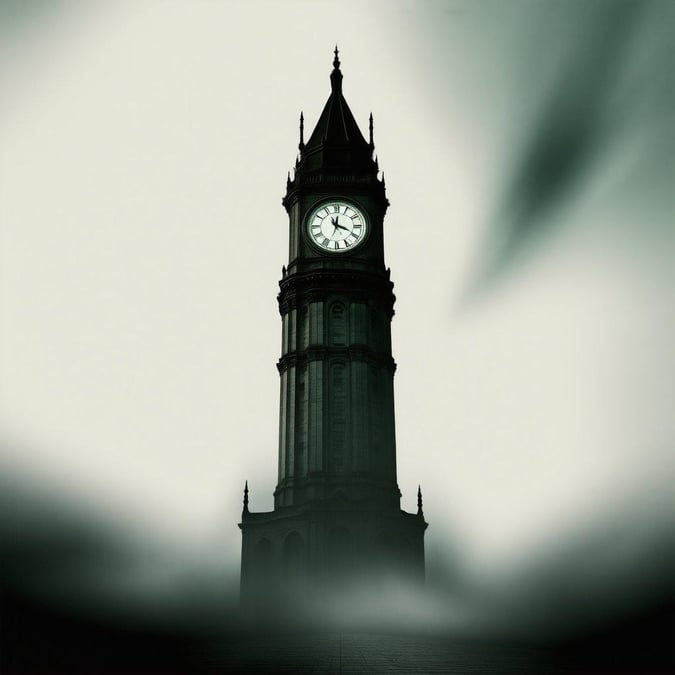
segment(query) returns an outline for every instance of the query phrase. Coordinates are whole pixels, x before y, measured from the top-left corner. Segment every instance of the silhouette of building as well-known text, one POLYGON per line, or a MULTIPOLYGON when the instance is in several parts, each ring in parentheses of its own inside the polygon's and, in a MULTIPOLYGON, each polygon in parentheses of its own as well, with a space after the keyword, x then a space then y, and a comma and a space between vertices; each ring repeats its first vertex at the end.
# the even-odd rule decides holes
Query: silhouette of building
POLYGON ((299 151, 293 178, 289 176, 283 204, 289 216, 289 263, 283 269, 278 300, 282 323, 282 353, 277 365, 281 380, 278 464, 278 479, 272 512, 250 512, 247 483, 240 527, 242 531, 241 596, 244 605, 264 600, 286 589, 301 590, 305 595, 338 588, 343 584, 395 574, 419 581, 424 579, 424 519, 419 489, 417 514, 400 510, 400 491, 397 484, 393 382, 396 366, 391 353, 391 322, 395 298, 389 270, 384 264, 383 219, 389 204, 374 152, 372 114, 369 121, 369 141, 365 140, 343 96, 339 55, 336 47, 331 76, 331 94, 310 137, 304 141, 304 121, 301 113, 299 151))

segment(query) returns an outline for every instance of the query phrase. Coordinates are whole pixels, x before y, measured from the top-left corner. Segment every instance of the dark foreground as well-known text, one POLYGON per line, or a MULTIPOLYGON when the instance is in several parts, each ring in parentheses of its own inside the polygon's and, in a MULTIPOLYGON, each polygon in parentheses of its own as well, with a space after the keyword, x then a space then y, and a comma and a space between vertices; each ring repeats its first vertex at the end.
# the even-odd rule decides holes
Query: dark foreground
POLYGON ((563 672, 551 659, 551 655, 543 650, 469 643, 441 637, 344 632, 250 638, 231 643, 214 644, 205 649, 199 659, 206 672, 223 673, 246 671, 255 672, 347 673, 551 673, 563 672))
POLYGON ((580 674, 639 673, 643 675, 673 672, 671 608, 662 606, 591 632, 543 642, 461 639, 455 636, 404 631, 380 631, 313 627, 251 631, 233 622, 205 630, 203 622, 200 627, 163 622, 161 612, 150 621, 132 623, 127 619, 66 611, 4 591, 0 598, 0 673, 244 673, 248 672, 311 673, 438 673, 506 675, 511 673, 580 674))

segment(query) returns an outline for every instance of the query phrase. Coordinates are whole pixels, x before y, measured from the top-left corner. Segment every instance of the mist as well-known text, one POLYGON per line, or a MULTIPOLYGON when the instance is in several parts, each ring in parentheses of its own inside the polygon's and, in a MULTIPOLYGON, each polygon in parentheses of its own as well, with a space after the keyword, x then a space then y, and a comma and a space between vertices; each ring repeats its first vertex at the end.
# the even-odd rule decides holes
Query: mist
POLYGON ((3 617, 3 657, 10 663, 119 670, 132 664, 185 663, 188 670, 221 639, 233 655, 262 621, 269 633, 364 630, 527 645, 555 651, 597 653, 599 668, 610 663, 608 641, 630 667, 665 657, 664 615, 671 589, 672 545, 674 267, 673 192, 673 5, 669 2, 439 2, 211 3, 5 2, 0 9, 0 202, 0 441, 3 617), (393 332, 399 486, 408 509, 421 482, 428 516, 426 589, 418 590, 393 581, 329 599, 288 615, 248 618, 239 611, 240 515, 244 480, 250 481, 252 509, 269 508, 276 478, 280 325, 275 297, 288 239, 281 194, 297 148, 299 111, 312 126, 329 91, 328 76, 335 42, 340 44, 346 95, 362 130, 374 112, 376 149, 392 205, 385 220, 386 250, 397 297, 393 332))

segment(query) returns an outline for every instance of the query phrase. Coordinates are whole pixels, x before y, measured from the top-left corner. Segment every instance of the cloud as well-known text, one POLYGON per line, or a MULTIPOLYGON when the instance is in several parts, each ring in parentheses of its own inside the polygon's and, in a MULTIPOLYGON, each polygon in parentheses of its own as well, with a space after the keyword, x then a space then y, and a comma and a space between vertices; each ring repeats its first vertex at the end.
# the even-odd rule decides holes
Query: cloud
MULTIPOLYGON (((473 285, 473 290, 486 289, 496 283, 557 229, 575 223, 578 201, 587 185, 612 169, 624 140, 643 123, 638 103, 646 99, 650 80, 659 63, 657 58, 640 59, 640 51, 650 48, 649 42, 660 28, 657 24, 658 14, 650 3, 624 1, 574 6, 571 12, 544 11, 538 39, 522 48, 531 50, 531 57, 544 59, 548 49, 545 40, 553 41, 551 51, 562 50, 550 70, 550 80, 524 83, 530 96, 541 99, 533 121, 516 151, 511 167, 507 168, 503 192, 489 219, 482 264, 473 285), (632 82, 631 101, 624 101, 627 83, 632 82)), ((522 76, 532 75, 533 69, 524 69, 522 76)))

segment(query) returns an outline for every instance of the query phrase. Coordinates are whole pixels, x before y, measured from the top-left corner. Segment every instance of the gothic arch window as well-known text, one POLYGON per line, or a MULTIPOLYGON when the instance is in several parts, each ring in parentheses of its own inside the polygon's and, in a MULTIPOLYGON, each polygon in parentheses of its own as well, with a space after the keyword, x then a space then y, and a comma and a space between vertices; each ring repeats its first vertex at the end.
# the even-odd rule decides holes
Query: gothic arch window
POLYGON ((350 315, 349 319, 350 329, 350 344, 368 344, 368 318, 367 305, 362 302, 352 302, 350 305, 350 315))
POLYGON ((340 473, 345 472, 347 431, 348 392, 347 371, 344 361, 336 361, 330 364, 329 379, 330 393, 329 412, 329 470, 340 473))
POLYGON ((347 344, 347 314, 345 306, 340 302, 336 302, 331 305, 329 316, 329 332, 331 344, 339 346, 347 344))
POLYGON ((306 349, 310 343, 309 313, 309 309, 307 306, 303 306, 300 310, 299 318, 300 334, 301 336, 299 348, 306 349))
POLYGON ((296 369, 296 390, 295 395, 296 399, 295 422, 295 445, 294 470, 296 476, 303 476, 306 472, 306 455, 305 440, 307 433, 307 407, 308 403, 307 398, 305 380, 306 382, 306 371, 304 367, 296 369))

